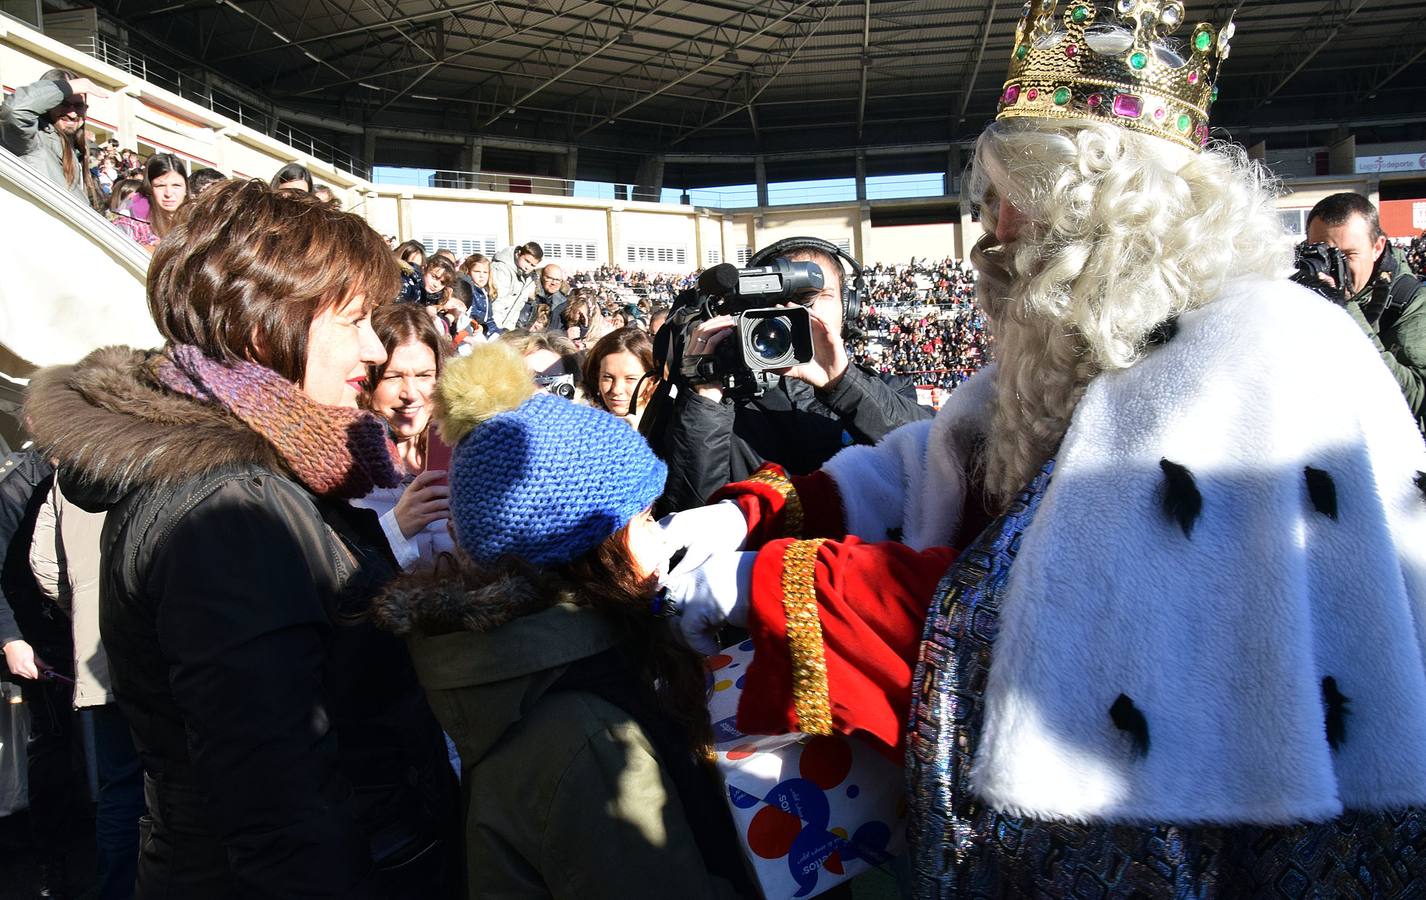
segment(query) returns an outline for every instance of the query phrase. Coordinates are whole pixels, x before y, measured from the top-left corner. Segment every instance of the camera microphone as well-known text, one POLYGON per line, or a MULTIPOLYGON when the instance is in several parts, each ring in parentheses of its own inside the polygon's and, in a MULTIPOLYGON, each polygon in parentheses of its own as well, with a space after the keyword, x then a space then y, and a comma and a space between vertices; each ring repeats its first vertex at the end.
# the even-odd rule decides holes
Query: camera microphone
POLYGON ((722 297, 737 293, 739 285, 739 269, 732 264, 724 263, 712 267, 706 270, 698 278, 698 290, 700 294, 722 297))

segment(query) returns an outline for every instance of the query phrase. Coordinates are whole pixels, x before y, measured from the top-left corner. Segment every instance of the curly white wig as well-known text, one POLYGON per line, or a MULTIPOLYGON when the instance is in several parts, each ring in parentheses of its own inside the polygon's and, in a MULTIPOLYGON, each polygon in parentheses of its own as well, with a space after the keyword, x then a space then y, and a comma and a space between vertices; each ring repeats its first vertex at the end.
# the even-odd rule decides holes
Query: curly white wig
POLYGON ((1022 120, 992 125, 979 139, 967 182, 969 198, 981 203, 985 235, 971 253, 979 273, 978 300, 991 320, 998 366, 994 412, 982 462, 986 493, 996 508, 1010 501, 1057 448, 1088 382, 1099 373, 1131 367, 1142 357, 1151 333, 1168 320, 1214 301, 1229 280, 1248 276, 1283 277, 1290 270, 1292 242, 1275 209, 1276 184, 1269 173, 1237 147, 1218 143, 1196 154, 1158 138, 1101 123, 1070 124, 1022 120), (994 237, 1001 201, 1011 203, 1026 221, 1018 235, 1003 247, 994 237))

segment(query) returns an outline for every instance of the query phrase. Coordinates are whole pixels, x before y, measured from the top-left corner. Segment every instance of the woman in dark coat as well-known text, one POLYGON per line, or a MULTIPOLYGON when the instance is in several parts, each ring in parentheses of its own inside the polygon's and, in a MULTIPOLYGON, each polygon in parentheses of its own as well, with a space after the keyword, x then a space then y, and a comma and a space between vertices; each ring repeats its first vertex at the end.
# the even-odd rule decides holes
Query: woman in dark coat
POLYGON ((150 821, 145 823, 137 889, 139 898, 440 896, 444 889, 443 833, 454 812, 454 789, 440 734, 400 644, 364 622, 371 595, 397 570, 374 514, 349 506, 348 499, 400 480, 383 423, 356 406, 367 365, 384 362, 385 352, 368 324, 369 308, 397 291, 397 265, 379 237, 359 219, 303 195, 275 192, 257 182, 232 182, 206 192, 155 253, 147 285, 150 310, 167 343, 159 352, 106 347, 76 365, 42 371, 34 378, 27 406, 35 437, 61 465, 61 481, 77 504, 109 513, 102 549, 101 624, 118 700, 131 723, 144 764, 150 821))

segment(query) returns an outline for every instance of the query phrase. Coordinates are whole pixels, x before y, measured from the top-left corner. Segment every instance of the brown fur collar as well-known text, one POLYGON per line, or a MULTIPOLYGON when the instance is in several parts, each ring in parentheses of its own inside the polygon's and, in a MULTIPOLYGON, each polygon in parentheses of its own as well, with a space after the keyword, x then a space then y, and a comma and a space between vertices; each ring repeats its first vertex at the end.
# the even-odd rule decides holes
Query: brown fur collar
POLYGON ((263 438, 225 410, 171 392, 159 385, 153 372, 158 353, 110 346, 95 351, 75 365, 50 367, 32 376, 24 411, 37 444, 85 483, 117 497, 138 486, 178 482, 238 465, 258 465, 279 473, 285 470, 275 452, 263 438))
POLYGON ((467 560, 445 556, 434 572, 409 574, 399 578, 386 587, 373 603, 373 617, 379 626, 398 635, 421 634, 429 636, 464 631, 487 633, 515 619, 544 610, 562 601, 571 603, 573 596, 567 585, 556 577, 519 563, 488 570, 467 560))

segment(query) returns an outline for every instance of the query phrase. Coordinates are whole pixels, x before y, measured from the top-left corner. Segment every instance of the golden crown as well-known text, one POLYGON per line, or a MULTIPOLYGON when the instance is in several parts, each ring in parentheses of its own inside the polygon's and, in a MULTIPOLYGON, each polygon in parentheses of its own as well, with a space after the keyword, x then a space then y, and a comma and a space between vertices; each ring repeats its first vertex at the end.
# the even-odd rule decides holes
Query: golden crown
POLYGON ((1175 0, 1116 0, 1112 3, 1071 0, 1061 13, 1058 0, 1027 0, 1023 9, 997 119, 1031 117, 1083 121, 1105 121, 1170 140, 1197 151, 1208 142, 1210 108, 1218 93, 1216 85, 1221 64, 1229 55, 1234 28, 1231 18, 1220 28, 1206 22, 1195 25, 1186 37, 1177 34, 1184 23, 1184 4, 1175 0))

